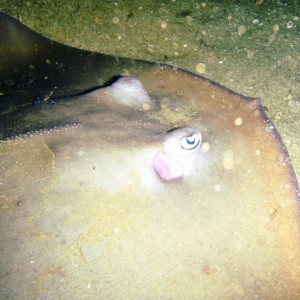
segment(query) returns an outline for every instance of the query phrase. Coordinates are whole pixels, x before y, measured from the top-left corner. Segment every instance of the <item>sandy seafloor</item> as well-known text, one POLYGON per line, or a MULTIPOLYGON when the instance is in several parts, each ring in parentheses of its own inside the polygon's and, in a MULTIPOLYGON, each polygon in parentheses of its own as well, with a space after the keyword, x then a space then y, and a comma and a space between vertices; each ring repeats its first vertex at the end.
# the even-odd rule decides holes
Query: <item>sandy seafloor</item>
POLYGON ((300 179, 300 22, 298 1, 289 0, 267 1, 181 1, 177 0, 159 1, 79 1, 57 0, 32 1, 0 0, 0 10, 18 19, 32 29, 52 39, 74 47, 121 56, 170 64, 194 72, 197 64, 201 63, 205 64, 206 70, 204 76, 244 95, 261 98, 268 115, 277 127, 290 154, 298 179, 300 179))

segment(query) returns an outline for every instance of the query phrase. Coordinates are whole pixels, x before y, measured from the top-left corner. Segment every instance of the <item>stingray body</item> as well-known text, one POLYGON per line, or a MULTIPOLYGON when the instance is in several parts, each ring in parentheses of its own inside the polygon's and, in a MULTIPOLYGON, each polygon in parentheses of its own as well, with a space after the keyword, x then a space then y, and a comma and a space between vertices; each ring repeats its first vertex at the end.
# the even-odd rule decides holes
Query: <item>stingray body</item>
POLYGON ((199 76, 166 66, 78 50, 48 40, 31 31, 10 17, 0 14, 1 58, 1 135, 3 139, 0 145, 1 229, 1 297, 6 298, 124 299, 229 299, 254 298, 295 299, 300 296, 300 275, 298 212, 299 193, 295 175, 286 150, 275 127, 264 113, 260 100, 244 97, 199 76), (41 94, 44 106, 39 110, 31 103, 41 94), (49 101, 49 95, 57 97, 53 106, 49 101), (126 75, 112 84, 113 77, 126 75))

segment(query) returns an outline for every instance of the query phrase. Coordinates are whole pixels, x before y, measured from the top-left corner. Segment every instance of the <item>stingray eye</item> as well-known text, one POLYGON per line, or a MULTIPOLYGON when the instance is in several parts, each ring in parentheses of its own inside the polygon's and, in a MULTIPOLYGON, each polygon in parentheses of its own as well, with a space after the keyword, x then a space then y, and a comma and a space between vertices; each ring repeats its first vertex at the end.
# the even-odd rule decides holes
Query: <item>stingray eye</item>
POLYGON ((200 135, 198 133, 194 133, 191 135, 186 136, 182 138, 181 137, 180 143, 182 148, 186 150, 191 150, 196 148, 200 143, 200 135))

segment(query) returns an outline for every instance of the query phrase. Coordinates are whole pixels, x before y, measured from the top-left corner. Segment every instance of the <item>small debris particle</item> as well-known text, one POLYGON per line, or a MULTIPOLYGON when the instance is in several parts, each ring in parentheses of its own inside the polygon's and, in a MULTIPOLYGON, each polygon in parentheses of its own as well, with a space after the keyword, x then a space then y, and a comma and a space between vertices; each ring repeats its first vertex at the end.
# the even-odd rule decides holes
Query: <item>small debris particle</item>
POLYGON ((274 43, 276 39, 276 35, 275 34, 271 34, 269 37, 269 42, 270 44, 274 43))
POLYGON ((249 59, 253 59, 254 56, 254 52, 249 50, 247 50, 247 58, 249 59))
POLYGON ((152 53, 153 53, 155 49, 154 50, 154 45, 150 44, 149 43, 147 50, 152 53))
POLYGON ((198 63, 195 68, 195 69, 198 74, 204 74, 206 71, 206 65, 203 63, 198 63))
POLYGON ((279 31, 279 26, 280 25, 276 24, 273 26, 273 30, 275 34, 279 31))
POLYGON ((165 30, 165 28, 166 30, 168 25, 167 22, 163 21, 162 21, 160 25, 161 25, 161 29, 165 30))
POLYGON ((112 19, 112 23, 115 24, 119 24, 120 21, 118 17, 113 17, 112 19))
POLYGON ((186 16, 185 19, 188 23, 191 23, 193 19, 193 17, 191 16, 186 16))
POLYGON ((238 27, 238 33, 240 36, 246 33, 246 31, 247 31, 245 26, 242 25, 238 27))
POLYGON ((274 117, 276 120, 280 120, 282 117, 282 113, 283 112, 280 111, 276 112, 274 117))

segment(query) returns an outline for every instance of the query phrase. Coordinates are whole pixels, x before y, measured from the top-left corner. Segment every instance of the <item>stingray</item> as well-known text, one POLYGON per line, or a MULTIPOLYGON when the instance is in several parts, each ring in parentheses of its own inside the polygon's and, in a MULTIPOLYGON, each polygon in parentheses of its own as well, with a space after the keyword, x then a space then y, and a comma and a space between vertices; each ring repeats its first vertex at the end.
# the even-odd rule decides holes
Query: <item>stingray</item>
POLYGON ((299 216, 299 191, 295 174, 286 149, 275 126, 266 115, 260 99, 240 95, 206 78, 169 66, 75 49, 50 40, 32 31, 11 17, 0 14, 0 57, 1 127, 0 160, 1 241, 0 272, 1 298, 130 299, 226 299, 275 298, 294 299, 300 297, 299 216))

